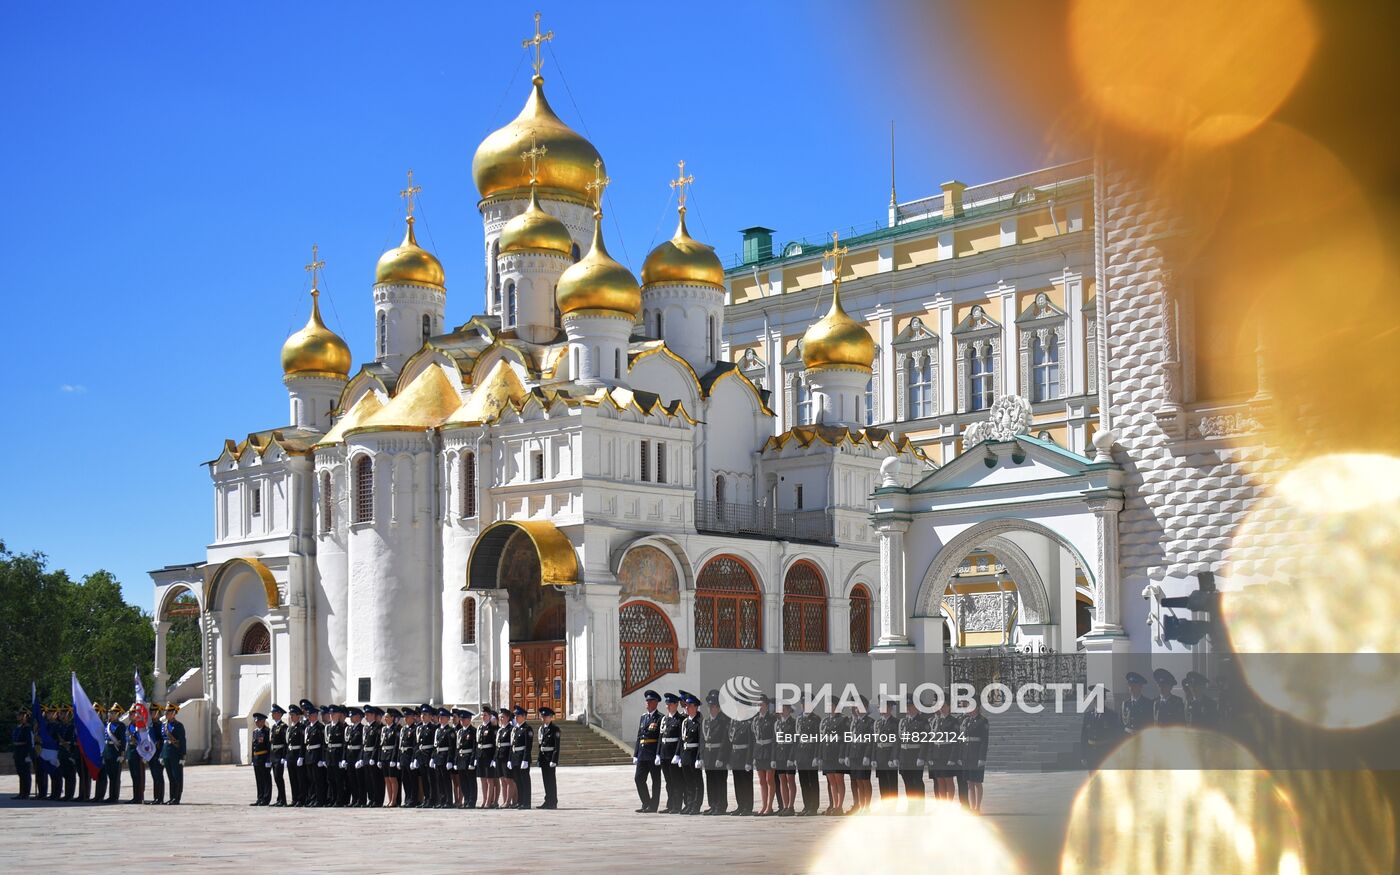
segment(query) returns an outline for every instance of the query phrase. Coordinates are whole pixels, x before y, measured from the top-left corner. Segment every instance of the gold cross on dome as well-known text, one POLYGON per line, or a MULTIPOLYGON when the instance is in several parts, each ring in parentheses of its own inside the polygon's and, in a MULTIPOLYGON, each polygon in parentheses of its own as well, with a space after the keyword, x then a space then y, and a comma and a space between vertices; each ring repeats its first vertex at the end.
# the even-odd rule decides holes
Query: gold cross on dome
POLYGON ((679 210, 683 213, 686 209, 685 201, 686 203, 687 187, 693 184, 694 178, 693 174, 689 175, 685 175, 685 161, 681 159, 678 163, 679 172, 678 178, 670 181, 670 186, 673 190, 677 190, 678 204, 679 210))
POLYGON ((534 12, 534 37, 522 41, 522 48, 528 48, 533 47, 534 51, 533 67, 535 79, 539 79, 542 66, 541 48, 543 42, 552 41, 554 36, 552 30, 541 35, 540 28, 541 12, 534 12))
POLYGON ((415 208, 414 197, 422 190, 421 186, 414 185, 413 180, 413 172, 411 168, 407 172, 407 187, 399 192, 399 196, 407 201, 407 216, 411 219, 415 208))
POLYGON ((549 152, 546 146, 536 144, 535 136, 531 136, 531 148, 521 153, 522 160, 527 164, 531 185, 537 184, 539 160, 549 152))
POLYGON ((832 248, 823 252, 823 263, 824 267, 828 257, 832 263, 832 272, 835 280, 839 282, 841 271, 842 261, 844 257, 848 252, 848 247, 839 245, 839 236, 837 232, 831 232, 832 244, 832 248))
POLYGON ((312 261, 308 264, 304 266, 304 270, 311 273, 313 282, 313 286, 311 294, 315 297, 319 294, 318 287, 318 272, 326 265, 323 260, 318 259, 318 246, 313 243, 312 252, 312 261))
POLYGON ((595 177, 594 181, 587 183, 585 187, 593 196, 596 215, 601 215, 601 207, 605 189, 611 182, 610 178, 603 174, 601 159, 595 159, 594 165, 595 169, 595 177))

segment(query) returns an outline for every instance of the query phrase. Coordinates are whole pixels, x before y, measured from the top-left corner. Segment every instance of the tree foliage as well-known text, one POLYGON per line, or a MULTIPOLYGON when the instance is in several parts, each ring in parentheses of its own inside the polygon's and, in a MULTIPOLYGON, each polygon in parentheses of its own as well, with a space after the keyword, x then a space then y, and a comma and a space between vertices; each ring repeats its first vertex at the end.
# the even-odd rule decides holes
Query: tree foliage
POLYGON ((49 570, 44 553, 13 553, 0 541, 0 704, 0 738, 7 742, 16 707, 30 702, 30 682, 36 682, 41 703, 68 704, 71 700, 70 672, 76 672, 87 694, 96 702, 130 704, 134 697, 133 671, 139 669, 149 690, 152 684, 154 632, 149 614, 125 602, 118 581, 107 571, 96 571, 75 582, 62 570, 49 570))

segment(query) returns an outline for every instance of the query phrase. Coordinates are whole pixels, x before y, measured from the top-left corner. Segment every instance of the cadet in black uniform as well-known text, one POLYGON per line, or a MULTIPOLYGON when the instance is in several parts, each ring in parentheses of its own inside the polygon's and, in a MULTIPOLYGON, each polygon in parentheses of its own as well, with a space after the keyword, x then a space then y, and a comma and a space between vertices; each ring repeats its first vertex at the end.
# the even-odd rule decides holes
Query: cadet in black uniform
POLYGON ((473 724, 474 712, 462 708, 456 740, 457 745, 455 766, 460 792, 458 798, 459 808, 477 808, 478 791, 476 775, 477 739, 477 729, 473 724))
POLYGON ((730 759, 730 744, 732 731, 731 720, 721 711, 719 690, 713 688, 707 695, 708 719, 703 723, 701 758, 704 773, 708 806, 702 811, 703 815, 722 815, 728 811, 727 775, 730 759))
POLYGON ((105 802, 112 803, 119 801, 121 778, 121 762, 125 749, 126 738, 125 729, 119 718, 125 712, 120 704, 114 703, 109 710, 104 734, 102 760, 102 770, 100 775, 97 796, 101 801, 103 788, 106 790, 105 802))
POLYGON ((500 706, 498 710, 498 726, 496 736, 496 762, 500 792, 499 808, 515 808, 517 800, 516 796, 517 788, 510 762, 515 720, 513 713, 508 706, 500 706))
POLYGON ((347 760, 347 744, 348 726, 345 722, 346 708, 342 705, 331 705, 331 723, 325 732, 326 754, 326 767, 329 804, 334 807, 343 807, 348 804, 349 792, 347 771, 349 764, 347 760))
POLYGON ((34 732, 30 724, 30 712, 28 708, 20 708, 16 713, 16 725, 12 730, 12 752, 16 774, 19 780, 19 793, 11 798, 17 800, 30 799, 32 789, 31 772, 35 740, 34 732))
POLYGON ((1153 676, 1158 686, 1159 696, 1154 703, 1153 714, 1155 724, 1160 726, 1181 725, 1185 723, 1185 702, 1172 692, 1177 683, 1175 676, 1168 670, 1160 668, 1153 671, 1153 676))
POLYGON ((389 708, 383 714, 383 718, 379 729, 377 753, 380 782, 377 798, 372 798, 372 803, 377 807, 397 807, 399 802, 398 791, 398 742, 402 713, 396 708, 389 708))
POLYGON ((417 712, 410 707, 401 713, 402 721, 397 727, 395 734, 396 745, 393 751, 396 765, 394 771, 396 781, 392 791, 393 807, 411 807, 414 800, 413 794, 416 787, 417 776, 412 767, 416 752, 417 712))
POLYGON ((874 721, 868 712, 868 701, 862 695, 860 704, 850 707, 849 728, 851 739, 846 751, 846 765, 850 779, 853 802, 852 812, 868 809, 872 796, 871 773, 874 755, 874 721))
POLYGON ((271 753, 270 742, 270 732, 266 726, 267 716, 261 713, 253 714, 254 728, 251 733, 249 751, 251 764, 254 772, 256 788, 256 799, 250 806, 269 806, 271 795, 271 783, 269 761, 271 753))
POLYGON ((1193 670, 1188 672, 1182 683, 1186 694, 1185 705, 1185 725, 1206 728, 1215 728, 1219 722, 1219 709, 1217 703, 1205 693, 1209 682, 1205 676, 1193 670))
POLYGON ((899 794, 898 738, 900 718, 896 711, 895 703, 889 699, 884 699, 881 703, 882 716, 875 723, 876 738, 873 757, 881 798, 897 798, 899 794))
POLYGON ((1122 736, 1122 718, 1109 702, 1107 692, 1103 691, 1098 705, 1085 713, 1081 731, 1081 759, 1087 769, 1096 769, 1113 746, 1122 736))
POLYGON ((539 763, 544 790, 544 800, 538 808, 548 810, 558 809, 557 783, 557 775, 562 737, 561 729, 552 721, 556 713, 549 707, 539 707, 539 713, 543 724, 539 731, 539 763))
POLYGON ((985 765, 989 741, 989 722, 982 712, 980 699, 974 699, 972 709, 960 722, 960 730, 965 739, 960 746, 961 768, 958 774, 958 795, 963 804, 975 812, 980 812, 983 798, 985 765))
POLYGON ((416 792, 417 806, 425 808, 436 805, 436 784, 433 763, 435 743, 438 727, 438 713, 436 708, 424 704, 419 710, 419 721, 415 735, 416 743, 415 763, 417 767, 414 771, 418 786, 416 792))
POLYGON ((482 705, 482 725, 477 729, 476 763, 476 773, 481 786, 480 795, 480 804, 482 808, 497 808, 499 804, 499 782, 496 772, 495 762, 496 726, 496 712, 488 705, 482 705))
POLYGON ((182 798, 183 788, 183 768, 186 751, 186 735, 184 726, 178 719, 179 706, 169 702, 165 709, 165 721, 162 727, 163 743, 160 754, 169 785, 167 805, 179 805, 182 798))
POLYGON ((803 808, 800 814, 804 816, 817 816, 820 798, 818 772, 820 765, 820 730, 821 718, 814 708, 798 717, 798 740, 794 748, 797 765, 797 779, 803 803, 803 808))
MULTIPOLYGON (((760 746, 757 740, 757 733, 764 730, 768 723, 759 719, 763 710, 746 720, 736 720, 729 722, 727 739, 728 753, 726 764, 733 776, 735 805, 732 815, 743 816, 752 814, 754 800, 753 773, 756 769, 760 773, 772 756, 772 745, 760 746)), ((760 700, 760 709, 765 707, 760 700)))
POLYGON ((820 744, 822 767, 826 778, 829 806, 822 812, 826 815, 844 815, 844 803, 846 792, 845 774, 846 770, 847 754, 846 734, 849 730, 849 719, 833 707, 832 711, 822 719, 820 726, 821 740, 820 744))
POLYGON ((774 782, 776 786, 777 808, 771 813, 781 816, 793 816, 795 812, 796 784, 795 735, 797 731, 797 720, 793 713, 791 705, 784 703, 774 723, 774 753, 773 760, 775 767, 774 782))
POLYGON ((1129 697, 1123 702, 1121 713, 1123 731, 1127 734, 1131 735, 1152 725, 1153 719, 1153 702, 1142 695, 1146 678, 1137 672, 1128 672, 1126 678, 1129 689, 1129 697))
POLYGON ((347 774, 349 790, 349 807, 368 807, 368 767, 366 736, 367 725, 364 721, 365 709, 353 707, 349 709, 350 721, 346 737, 346 757, 348 765, 347 774))
POLYGON ((929 776, 934 782, 934 795, 936 799, 950 800, 956 797, 957 749, 953 739, 958 735, 960 718, 952 714, 949 703, 945 700, 928 726, 930 740, 925 750, 924 757, 928 765, 929 776))
POLYGON ((324 801, 325 774, 323 765, 325 724, 321 722, 321 710, 307 700, 303 700, 301 706, 305 713, 306 720, 304 735, 306 753, 303 775, 305 802, 305 807, 319 807, 324 801))
MULTIPOLYGON (((774 814, 774 802, 776 795, 776 738, 775 734, 776 716, 771 710, 771 699, 765 692, 759 695, 758 711, 748 722, 750 728, 747 734, 753 742, 752 758, 748 758, 752 772, 756 772, 759 778, 760 808, 757 814, 761 816, 770 816, 774 814)), ((735 815, 741 816, 753 814, 753 790, 751 773, 736 767, 734 771, 736 806, 735 815)))
POLYGON ((644 695, 647 707, 639 721, 633 757, 634 769, 634 782, 641 804, 635 813, 650 813, 659 809, 661 770, 659 752, 660 728, 662 716, 656 709, 662 697, 653 690, 647 690, 644 695))
POLYGON ((383 725, 381 721, 383 710, 373 705, 364 707, 365 717, 362 734, 363 744, 362 754, 364 763, 361 780, 361 804, 366 807, 381 807, 383 797, 383 776, 380 764, 379 744, 383 725))
POLYGON ((903 782, 907 804, 906 810, 912 813, 922 813, 925 795, 923 773, 926 762, 925 756, 926 740, 930 725, 911 700, 899 724, 896 756, 899 767, 899 773, 903 782))
POLYGON ((534 730, 526 720, 527 713, 525 708, 518 705, 514 707, 515 724, 511 740, 511 764, 516 790, 514 808, 525 810, 531 809, 532 793, 530 770, 532 765, 534 739, 535 735, 534 730))
POLYGON ((433 771, 435 790, 434 808, 447 808, 454 804, 454 794, 452 768, 455 758, 457 728, 454 722, 455 714, 451 709, 441 708, 436 712, 437 722, 434 734, 433 771))
POLYGON ((277 795, 276 807, 286 807, 285 783, 284 776, 288 753, 288 740, 289 726, 282 720, 286 712, 281 706, 274 704, 270 709, 272 722, 269 728, 270 745, 269 766, 272 780, 276 787, 277 795))
POLYGON ((305 744, 305 727, 303 711, 299 705, 292 705, 288 707, 289 723, 287 734, 287 770, 290 782, 292 807, 303 807, 306 802, 306 797, 304 776, 306 751, 305 744))
POLYGON ((664 695, 666 713, 661 719, 659 749, 659 757, 666 788, 666 808, 660 813, 671 814, 681 813, 683 808, 683 787, 679 778, 681 728, 684 718, 677 712, 681 698, 671 692, 664 695))
POLYGON ((689 815, 700 815, 703 800, 703 786, 701 749, 703 742, 703 719, 699 713, 700 699, 693 694, 686 693, 685 697, 686 715, 682 723, 682 734, 680 771, 683 784, 683 813, 689 815))

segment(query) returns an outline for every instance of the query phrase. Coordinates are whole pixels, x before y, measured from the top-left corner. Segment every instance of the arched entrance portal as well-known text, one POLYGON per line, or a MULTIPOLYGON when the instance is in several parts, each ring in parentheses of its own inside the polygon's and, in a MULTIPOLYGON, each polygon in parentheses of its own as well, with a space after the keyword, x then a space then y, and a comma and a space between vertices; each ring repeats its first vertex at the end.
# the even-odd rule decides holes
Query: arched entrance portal
POLYGON ((562 714, 566 712, 567 673, 566 610, 563 588, 577 583, 577 560, 572 544, 553 524, 540 521, 501 521, 488 526, 477 538, 469 562, 468 589, 495 590, 508 609, 505 634, 509 643, 508 684, 511 705, 523 705, 533 717, 541 706, 547 706, 562 714))

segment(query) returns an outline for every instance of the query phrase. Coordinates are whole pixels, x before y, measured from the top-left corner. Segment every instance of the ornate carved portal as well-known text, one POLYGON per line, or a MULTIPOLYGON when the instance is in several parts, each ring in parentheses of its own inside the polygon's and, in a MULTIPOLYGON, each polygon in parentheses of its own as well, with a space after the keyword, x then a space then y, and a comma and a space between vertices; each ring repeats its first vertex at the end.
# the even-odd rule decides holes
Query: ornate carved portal
POLYGON ((559 588, 542 586, 539 556, 532 539, 523 531, 516 531, 503 547, 498 568, 498 584, 509 593, 510 671, 511 704, 521 704, 534 717, 542 704, 560 713, 565 713, 566 661, 564 596, 559 588))
POLYGON ((526 708, 531 718, 536 717, 540 706, 547 706, 559 713, 563 713, 565 701, 564 696, 566 673, 565 644, 561 642, 547 642, 516 643, 511 645, 511 704, 518 704, 526 708))

